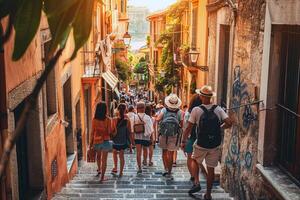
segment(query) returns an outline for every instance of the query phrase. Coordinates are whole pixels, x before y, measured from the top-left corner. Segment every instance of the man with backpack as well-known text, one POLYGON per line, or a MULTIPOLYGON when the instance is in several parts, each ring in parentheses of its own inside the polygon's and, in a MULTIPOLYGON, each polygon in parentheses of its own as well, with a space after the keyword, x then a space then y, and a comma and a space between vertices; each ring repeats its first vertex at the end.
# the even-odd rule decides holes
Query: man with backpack
POLYGON ((232 124, 231 120, 223 109, 219 106, 211 103, 211 98, 215 95, 210 86, 204 86, 199 90, 195 90, 200 96, 202 103, 202 105, 194 108, 191 113, 188 125, 185 131, 182 139, 181 146, 184 149, 187 139, 190 134, 194 124, 197 124, 197 140, 194 145, 193 150, 193 156, 192 154, 193 161, 192 165, 194 177, 194 185, 189 191, 190 195, 191 194, 198 192, 201 190, 199 179, 199 166, 203 161, 205 159, 208 174, 207 177, 207 190, 204 199, 209 200, 211 199, 211 192, 214 179, 214 168, 217 167, 219 159, 221 155, 221 150, 220 146, 222 141, 221 130, 222 129, 230 128, 232 124))
POLYGON ((158 132, 159 132, 159 142, 158 146, 162 149, 162 157, 165 171, 162 175, 166 177, 171 178, 171 173, 172 169, 174 152, 179 149, 180 141, 182 134, 182 122, 183 122, 181 110, 179 109, 181 105, 181 101, 176 94, 171 94, 165 98, 165 102, 166 108, 162 109, 156 120, 159 122, 160 121, 158 132))

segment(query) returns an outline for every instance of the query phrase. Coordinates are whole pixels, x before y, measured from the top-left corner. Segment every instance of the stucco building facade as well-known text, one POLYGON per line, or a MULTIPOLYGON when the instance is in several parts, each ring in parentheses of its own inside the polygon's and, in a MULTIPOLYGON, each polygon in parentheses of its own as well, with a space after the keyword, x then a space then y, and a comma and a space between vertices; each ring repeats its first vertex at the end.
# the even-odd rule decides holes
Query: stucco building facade
POLYGON ((291 0, 286 1, 264 0, 257 1, 231 0, 213 0, 207 5, 209 34, 208 39, 208 62, 209 74, 208 83, 213 86, 217 94, 215 101, 226 109, 234 121, 234 125, 230 130, 225 132, 222 159, 221 185, 233 196, 239 199, 298 199, 300 193, 299 184, 299 160, 297 156, 299 140, 298 121, 298 79, 296 74, 299 69, 299 13, 296 11, 300 2, 291 0))

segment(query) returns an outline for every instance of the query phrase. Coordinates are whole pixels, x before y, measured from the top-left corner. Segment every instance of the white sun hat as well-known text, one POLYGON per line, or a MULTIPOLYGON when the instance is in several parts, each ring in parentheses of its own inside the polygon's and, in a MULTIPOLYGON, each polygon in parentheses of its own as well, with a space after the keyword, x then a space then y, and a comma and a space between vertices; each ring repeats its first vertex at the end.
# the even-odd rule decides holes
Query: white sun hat
POLYGON ((207 85, 202 86, 200 89, 196 89, 195 92, 200 95, 206 97, 213 97, 215 96, 215 92, 213 92, 212 87, 207 85))
POLYGON ((181 105, 182 102, 181 101, 176 94, 171 94, 165 98, 165 103, 168 108, 173 109, 178 109, 181 105))

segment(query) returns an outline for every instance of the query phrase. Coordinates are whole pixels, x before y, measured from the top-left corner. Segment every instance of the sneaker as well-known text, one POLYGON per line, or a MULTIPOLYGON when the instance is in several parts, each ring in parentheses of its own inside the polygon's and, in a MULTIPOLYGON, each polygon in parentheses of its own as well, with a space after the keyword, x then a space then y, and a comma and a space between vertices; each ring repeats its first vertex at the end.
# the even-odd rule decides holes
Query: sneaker
POLYGON ((142 169, 139 169, 137 172, 137 174, 142 174, 142 169))
POLYGON ((165 178, 168 179, 173 180, 173 176, 172 175, 168 173, 169 174, 165 175, 165 178))
POLYGON ((165 172, 161 175, 164 176, 164 177, 169 174, 168 172, 165 172))
POLYGON ((200 191, 201 189, 201 188, 200 184, 196 184, 198 185, 193 185, 193 187, 187 192, 190 194, 192 194, 200 191))

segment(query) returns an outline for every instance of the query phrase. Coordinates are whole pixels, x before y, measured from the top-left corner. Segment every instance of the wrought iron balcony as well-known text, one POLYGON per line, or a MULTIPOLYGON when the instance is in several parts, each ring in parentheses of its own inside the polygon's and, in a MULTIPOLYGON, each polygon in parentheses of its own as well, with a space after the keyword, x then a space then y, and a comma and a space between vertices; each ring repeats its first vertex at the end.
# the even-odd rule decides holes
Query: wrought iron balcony
POLYGON ((100 77, 100 56, 101 56, 98 52, 94 51, 83 51, 81 52, 83 57, 82 61, 83 61, 82 65, 84 66, 84 73, 83 77, 100 77))

